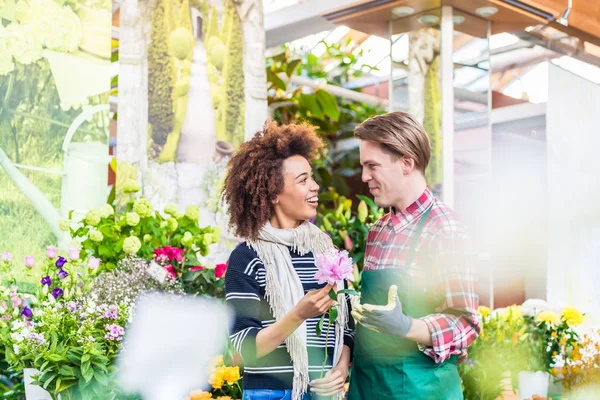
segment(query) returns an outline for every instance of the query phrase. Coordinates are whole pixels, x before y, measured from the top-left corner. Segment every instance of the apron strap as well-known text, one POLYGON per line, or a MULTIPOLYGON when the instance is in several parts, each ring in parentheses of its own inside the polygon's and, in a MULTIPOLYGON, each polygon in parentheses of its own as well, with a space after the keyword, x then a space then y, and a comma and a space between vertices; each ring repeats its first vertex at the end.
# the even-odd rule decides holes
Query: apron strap
POLYGON ((420 235, 421 235, 424 225, 431 210, 433 206, 433 202, 428 209, 422 214, 419 220, 418 225, 414 234, 412 238, 411 245, 409 249, 409 253, 408 253, 405 266, 408 267, 411 265, 420 235))

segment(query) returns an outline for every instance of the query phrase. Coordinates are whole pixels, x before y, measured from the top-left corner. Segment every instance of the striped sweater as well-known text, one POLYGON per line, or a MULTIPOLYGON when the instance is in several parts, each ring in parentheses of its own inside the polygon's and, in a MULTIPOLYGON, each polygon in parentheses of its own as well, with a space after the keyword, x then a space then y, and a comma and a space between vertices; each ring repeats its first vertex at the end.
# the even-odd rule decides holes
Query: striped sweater
MULTIPOLYGON (((284 342, 271 353, 261 358, 256 359, 256 336, 261 329, 270 326, 276 322, 265 297, 266 273, 264 265, 254 250, 244 243, 236 248, 231 254, 225 279, 226 298, 227 304, 235 311, 235 318, 230 338, 234 347, 244 360, 243 389, 291 389, 293 380, 293 365, 284 342)), ((316 326, 320 317, 313 318, 306 320, 309 373, 311 380, 319 378, 325 356, 326 333, 328 317, 326 314, 322 335, 316 336, 316 326)), ((314 277, 317 270, 312 252, 302 256, 290 250, 292 263, 300 279, 305 292, 321 288, 326 284, 318 284, 314 277)), ((331 369, 335 342, 335 330, 333 324, 329 327, 328 352, 328 359, 325 365, 325 371, 331 369)), ((344 335, 344 344, 352 349, 354 341, 353 320, 349 318, 349 326, 344 335)))

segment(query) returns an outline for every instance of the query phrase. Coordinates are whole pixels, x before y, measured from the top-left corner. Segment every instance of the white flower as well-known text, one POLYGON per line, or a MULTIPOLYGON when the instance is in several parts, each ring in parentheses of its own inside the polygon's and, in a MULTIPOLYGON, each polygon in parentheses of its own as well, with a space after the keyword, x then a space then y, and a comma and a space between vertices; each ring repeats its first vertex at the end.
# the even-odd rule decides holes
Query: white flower
POLYGON ((17 343, 19 343, 23 341, 24 339, 22 335, 18 333, 14 332, 9 336, 17 343))
POLYGON ((541 299, 528 299, 522 304, 521 308, 524 315, 531 316, 535 316, 541 312, 541 311, 550 310, 550 307, 547 302, 541 299))
POLYGON ((20 348, 17 344, 13 344, 13 350, 16 355, 19 355, 20 349, 20 348))
POLYGON ((15 320, 17 321, 13 321, 12 328, 12 330, 18 330, 26 326, 24 322, 20 320, 15 320))

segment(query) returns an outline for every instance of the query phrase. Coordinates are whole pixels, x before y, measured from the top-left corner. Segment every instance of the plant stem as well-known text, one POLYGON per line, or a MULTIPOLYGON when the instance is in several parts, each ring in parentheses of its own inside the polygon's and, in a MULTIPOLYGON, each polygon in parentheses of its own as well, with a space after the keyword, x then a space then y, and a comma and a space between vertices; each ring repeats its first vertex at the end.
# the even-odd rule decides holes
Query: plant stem
POLYGON ((328 357, 328 338, 331 322, 328 317, 328 322, 326 335, 325 354, 324 360, 322 365, 322 369, 320 377, 321 379, 324 375, 324 370, 328 357))

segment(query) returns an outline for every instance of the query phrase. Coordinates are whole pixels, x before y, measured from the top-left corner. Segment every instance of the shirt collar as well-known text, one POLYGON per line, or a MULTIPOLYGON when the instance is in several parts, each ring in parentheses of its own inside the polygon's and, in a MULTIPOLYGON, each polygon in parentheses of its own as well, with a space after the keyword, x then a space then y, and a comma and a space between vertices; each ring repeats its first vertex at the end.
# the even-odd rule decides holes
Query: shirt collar
POLYGON ((390 211, 390 223, 393 227, 396 233, 400 232, 410 225, 416 220, 431 206, 435 199, 429 187, 426 188, 422 195, 414 202, 405 209, 397 211, 393 207, 390 211))

